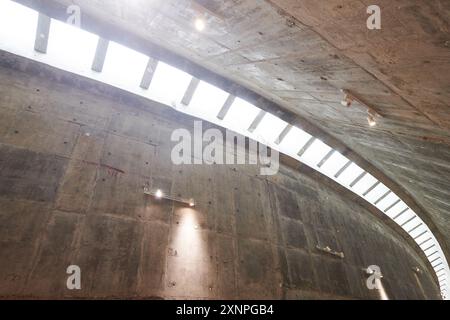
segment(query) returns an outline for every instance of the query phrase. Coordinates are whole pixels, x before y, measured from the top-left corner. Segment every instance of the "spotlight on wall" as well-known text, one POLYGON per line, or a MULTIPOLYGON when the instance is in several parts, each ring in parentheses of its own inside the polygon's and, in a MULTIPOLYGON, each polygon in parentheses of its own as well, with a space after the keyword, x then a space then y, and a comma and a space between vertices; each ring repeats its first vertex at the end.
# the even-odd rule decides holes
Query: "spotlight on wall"
POLYGON ((188 200, 182 198, 170 196, 171 195, 166 194, 160 189, 156 189, 151 190, 149 187, 145 186, 144 189, 144 194, 150 195, 159 200, 163 199, 175 202, 191 207, 195 207, 196 204, 194 199, 192 197, 188 200))
POLYGON ((206 25, 205 21, 204 19, 199 17, 200 18, 196 18, 195 22, 195 26, 196 30, 201 32, 202 31, 205 29, 206 25))

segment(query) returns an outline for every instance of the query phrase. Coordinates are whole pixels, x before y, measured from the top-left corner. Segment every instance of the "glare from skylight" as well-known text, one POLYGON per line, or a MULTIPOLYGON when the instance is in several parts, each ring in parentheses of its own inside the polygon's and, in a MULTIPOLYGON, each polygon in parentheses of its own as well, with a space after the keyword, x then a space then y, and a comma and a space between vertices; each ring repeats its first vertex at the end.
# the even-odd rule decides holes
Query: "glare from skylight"
POLYGON ((224 125, 228 127, 233 130, 233 129, 239 132, 244 132, 248 129, 255 119, 261 110, 255 106, 244 100, 240 98, 236 98, 233 103, 223 121, 224 125))
POLYGON ((296 158, 300 158, 296 155, 306 143, 311 139, 311 135, 297 127, 292 127, 291 129, 279 145, 280 151, 296 158))
POLYGON ((64 69, 71 68, 75 73, 82 74, 91 68, 95 53, 99 37, 74 26, 52 19, 50 28, 47 54, 43 55, 43 60, 54 66, 64 69))
POLYGON ((268 146, 269 145, 273 144, 287 125, 287 123, 279 118, 267 112, 266 114, 260 123, 255 130, 254 133, 261 141, 266 141, 268 146))
POLYGON ((140 91, 140 84, 146 68, 149 58, 143 54, 111 41, 109 44, 103 69, 99 76, 103 81, 110 84, 129 91, 134 92, 140 91))
POLYGON ((3 50, 4 50, 28 57, 32 57, 34 53, 34 47, 38 16, 37 12, 15 2, 2 0, 0 3, 0 38, 3 50))
POLYGON ((190 82, 191 82, 192 76, 185 72, 160 61, 157 66, 148 91, 148 98, 155 100, 159 102, 173 107, 181 101, 190 82))
POLYGON ((338 176, 337 181, 343 185, 347 187, 361 174, 364 170, 354 163, 352 163, 338 176))
POLYGON ((190 103, 186 108, 186 112, 195 115, 203 117, 208 120, 216 120, 217 115, 223 106, 229 95, 228 93, 210 84, 201 80, 196 90, 190 103))
POLYGON ((380 183, 372 190, 366 195, 366 200, 372 203, 373 203, 379 199, 382 196, 389 190, 384 184, 380 183))
POLYGON ((353 187, 352 190, 359 195, 362 196, 364 192, 366 192, 373 184, 377 182, 377 179, 370 174, 368 173, 366 173, 363 178, 356 183, 353 187))
POLYGON ((401 201, 387 211, 386 212, 386 213, 389 217, 393 219, 394 218, 400 213, 405 210, 408 206, 402 201, 401 201))
POLYGON ((348 163, 349 159, 337 151, 335 151, 329 159, 324 163, 320 169, 321 172, 334 179, 334 175, 347 163, 348 163))
POLYGON ((400 198, 394 193, 392 192, 389 194, 376 205, 380 210, 384 212, 384 210, 397 201, 400 198))
POLYGON ((305 152, 301 157, 301 160, 305 163, 312 167, 317 168, 317 165, 322 159, 331 149, 331 148, 320 140, 316 139, 312 144, 305 152))

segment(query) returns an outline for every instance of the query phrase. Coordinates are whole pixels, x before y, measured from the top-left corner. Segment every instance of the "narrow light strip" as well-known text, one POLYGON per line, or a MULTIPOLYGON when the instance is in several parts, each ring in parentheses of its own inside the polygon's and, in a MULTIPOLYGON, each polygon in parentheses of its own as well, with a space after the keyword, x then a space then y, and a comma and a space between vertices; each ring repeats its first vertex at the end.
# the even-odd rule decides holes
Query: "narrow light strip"
POLYGON ((427 242, 432 239, 431 237, 426 240, 420 243, 419 246, 421 246, 427 242))
POLYGON ((323 166, 323 165, 335 152, 334 148, 333 150, 332 148, 321 160, 317 165, 319 168, 323 166))
POLYGON ((383 194, 380 198, 373 203, 376 205, 381 201, 393 191, 389 190, 384 194, 383 194))
POLYGON ((366 190, 367 191, 363 193, 364 198, 366 196, 381 183, 380 181, 376 181, 373 185, 366 190))
POLYGON ((249 132, 254 132, 254 131, 258 126, 261 122, 266 114, 266 111, 262 110, 261 110, 256 117, 248 129, 249 132))
POLYGON ((414 238, 415 241, 417 239, 428 232, 426 229, 425 231, 424 231, 415 237, 414 238))
POLYGON ((442 261, 437 264, 431 267, 435 268, 440 265, 444 263, 442 261))
POLYGON ((276 144, 280 144, 291 130, 294 127, 290 124, 288 124, 283 130, 280 134, 279 136, 275 142, 276 144))
POLYGON ((432 263, 442 258, 440 257, 438 257, 433 260, 429 262, 432 263))
POLYGON ((418 217, 415 215, 400 225, 402 227, 406 225, 406 224, 410 222, 416 218, 418 217))
POLYGON ((198 78, 192 77, 192 79, 181 101, 182 104, 186 106, 188 106, 189 105, 196 90, 200 82, 200 81, 198 78))
POLYGON ((109 44, 109 40, 103 39, 104 38, 99 38, 94 58, 91 68, 94 71, 98 72, 102 72, 107 52, 109 44))
POLYGON ((311 137, 305 144, 302 148, 297 154, 300 158, 303 155, 307 150, 314 142, 316 138, 315 137, 311 137))
POLYGON ((348 186, 353 187, 355 186, 353 185, 356 185, 366 174, 367 176, 367 172, 365 171, 363 171, 357 178, 353 180, 353 182, 348 186))
POLYGON ((432 248, 435 247, 435 244, 433 244, 427 248, 423 250, 423 252, 427 251, 432 248))
POLYGON ((218 119, 223 120, 226 116, 231 107, 234 102, 236 97, 235 96, 230 94, 219 112, 217 116, 218 119))
POLYGON ((437 251, 436 251, 431 254, 426 256, 429 257, 439 252, 437 251))
POLYGON ((336 179, 350 166, 353 162, 350 160, 339 170, 338 171, 334 176, 336 179))
POLYGON ((410 208, 408 207, 407 207, 403 210, 392 219, 395 220, 401 216, 403 214, 410 208))
POLYGON ((420 226, 424 224, 422 223, 420 223, 412 229, 406 232, 410 233, 416 229, 420 226))
POLYGON ((387 207, 384 211, 385 212, 389 211, 391 209, 401 201, 401 199, 397 199, 394 203, 387 207))
POLYGON ((35 43, 34 47, 35 51, 42 53, 47 53, 47 48, 48 44, 50 27, 51 23, 51 18, 44 14, 40 13, 39 14, 38 19, 38 23, 36 31, 35 43))
POLYGON ((443 267, 437 271, 434 272, 438 273, 444 271, 443 275, 444 274, 445 276, 446 272, 445 274, 445 268, 443 267))
POLYGON ((145 89, 149 89, 150 85, 154 75, 158 62, 158 61, 150 57, 146 68, 143 75, 140 85, 141 88, 145 89))

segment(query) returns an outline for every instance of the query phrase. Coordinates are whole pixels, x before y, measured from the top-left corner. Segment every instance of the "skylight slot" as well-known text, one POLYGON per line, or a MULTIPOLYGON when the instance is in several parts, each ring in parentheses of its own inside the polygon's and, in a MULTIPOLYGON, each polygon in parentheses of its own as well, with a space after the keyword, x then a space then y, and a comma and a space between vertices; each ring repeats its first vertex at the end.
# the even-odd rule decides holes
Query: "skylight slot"
POLYGON ((258 137, 259 141, 264 142, 264 140, 266 145, 270 145, 276 141, 280 135, 282 131, 287 127, 287 123, 279 118, 267 112, 264 117, 261 121, 257 128, 255 129, 254 134, 258 137))
POLYGON ((336 173, 346 164, 349 162, 349 159, 337 151, 334 151, 330 158, 321 166, 321 171, 328 176, 332 178, 333 178, 336 173))
POLYGON ((410 207, 407 207, 401 211, 393 217, 393 220, 395 220, 397 224, 401 225, 403 222, 407 220, 411 216, 412 212, 409 208, 410 207))
POLYGON ((0 3, 0 36, 2 49, 7 51, 27 57, 33 57, 34 51, 35 38, 38 20, 38 13, 24 6, 11 1, 2 1, 0 3))
POLYGON ((228 93, 220 89, 215 86, 210 84, 203 81, 200 81, 189 105, 186 111, 192 114, 212 121, 217 120, 216 116, 220 110, 223 106, 229 95, 228 93))
POLYGON ((157 66, 147 94, 149 98, 170 106, 176 106, 176 104, 180 102, 192 78, 192 76, 174 67, 168 65, 160 61, 157 66))
POLYGON ((409 208, 402 200, 400 203, 396 205, 390 210, 386 213, 386 214, 394 220, 398 219, 401 215, 405 213, 409 208))
POLYGON ((342 172, 337 179, 338 182, 347 187, 348 186, 361 174, 364 170, 354 163, 352 162, 347 168, 347 169, 342 172))
POLYGON ((90 72, 95 54, 99 37, 91 33, 85 31, 72 25, 67 24, 57 20, 52 20, 50 31, 47 54, 42 57, 45 61, 54 66, 63 69, 69 69, 73 72, 79 74, 86 74, 90 72))
POLYGON ((235 130, 240 133, 245 133, 254 121, 257 116, 261 110, 255 106, 244 100, 240 98, 236 98, 233 103, 223 121, 224 125, 228 127, 233 130, 235 130))
POLYGON ((367 173, 353 186, 353 191, 361 196, 372 186, 377 182, 377 179, 372 176, 371 174, 367 173))
POLYGON ((110 41, 106 56, 104 67, 102 72, 98 74, 103 81, 114 86, 136 93, 141 94, 139 90, 140 83, 148 62, 148 56, 123 46, 115 42, 110 41))
POLYGON ((279 145, 279 149, 283 152, 291 156, 296 157, 298 152, 310 139, 312 136, 297 127, 293 126, 289 131, 282 141, 281 141, 279 145))
POLYGON ((366 200, 372 203, 376 202, 381 197, 386 194, 389 190, 385 185, 380 182, 381 183, 378 183, 376 187, 371 190, 367 195, 366 193, 366 200))
POLYGON ((312 144, 304 153, 302 157, 302 161, 310 166, 315 167, 317 167, 317 165, 325 156, 331 149, 331 148, 320 140, 319 139, 315 139, 315 140, 312 144))

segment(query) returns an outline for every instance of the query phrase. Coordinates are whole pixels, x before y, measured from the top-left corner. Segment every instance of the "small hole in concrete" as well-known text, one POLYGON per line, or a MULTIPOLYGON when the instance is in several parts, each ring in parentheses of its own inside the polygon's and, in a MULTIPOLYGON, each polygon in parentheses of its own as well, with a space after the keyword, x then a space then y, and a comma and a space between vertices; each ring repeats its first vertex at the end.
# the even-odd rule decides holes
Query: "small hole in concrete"
POLYGON ((15 130, 14 133, 17 134, 20 132, 17 130, 15 130))

